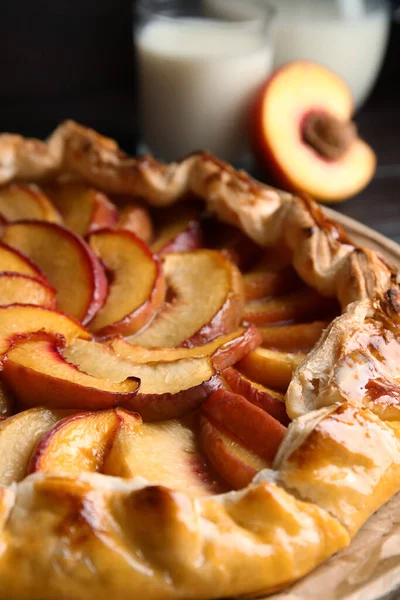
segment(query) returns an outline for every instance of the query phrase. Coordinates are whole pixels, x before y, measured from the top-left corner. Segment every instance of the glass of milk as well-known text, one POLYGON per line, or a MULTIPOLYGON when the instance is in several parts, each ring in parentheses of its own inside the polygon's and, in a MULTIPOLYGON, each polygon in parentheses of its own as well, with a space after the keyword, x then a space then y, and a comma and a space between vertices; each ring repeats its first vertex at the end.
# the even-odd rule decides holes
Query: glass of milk
MULTIPOLYGON (((269 30, 273 10, 258 0, 246 0, 246 13, 222 16, 204 1, 176 0, 137 0, 138 22, 135 32, 135 42, 139 76, 140 120, 144 145, 155 155, 166 160, 176 160, 194 151, 202 149, 210 151, 222 159, 229 161, 238 161, 245 151, 250 107, 258 90, 270 74, 272 63, 272 54, 269 30)), ((232 0, 219 0, 228 6, 232 0)))
POLYGON ((332 69, 346 80, 352 90, 356 107, 360 107, 370 92, 379 72, 387 45, 390 20, 389 4, 383 0, 276 0, 277 15, 273 25, 273 37, 275 58, 274 66, 278 67, 289 61, 303 59, 319 62, 332 69))

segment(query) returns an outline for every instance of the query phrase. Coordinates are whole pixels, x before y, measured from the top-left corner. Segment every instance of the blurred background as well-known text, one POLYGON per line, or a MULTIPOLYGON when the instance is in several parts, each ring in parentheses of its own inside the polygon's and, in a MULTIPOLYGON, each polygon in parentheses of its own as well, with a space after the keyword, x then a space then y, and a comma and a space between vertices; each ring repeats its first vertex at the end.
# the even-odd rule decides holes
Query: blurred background
MULTIPOLYGON (((29 136, 46 137, 62 119, 73 118, 115 138, 127 152, 136 152, 140 138, 141 124, 137 99, 138 78, 132 38, 134 6, 130 0, 83 0, 77 3, 66 0, 34 0, 15 0, 2 2, 2 17, 0 21, 0 51, 3 83, 0 88, 0 131, 20 132, 29 136)), ((336 205, 336 209, 363 222, 400 243, 400 10, 393 1, 390 5, 389 39, 382 66, 372 90, 357 112, 355 119, 361 135, 371 144, 378 156, 378 167, 372 183, 357 196, 342 204, 336 205)), ((371 64, 369 43, 359 43, 354 39, 355 51, 364 57, 364 68, 371 64)), ((245 165, 255 175, 264 181, 267 177, 250 158, 245 165)), ((285 8, 290 11, 294 5, 300 6, 303 0, 295 0, 285 8)), ((285 46, 279 54, 285 59, 285 46)), ((340 4, 345 8, 347 0, 341 0, 340 4)), ((157 100, 162 107, 163 99, 157 100)))

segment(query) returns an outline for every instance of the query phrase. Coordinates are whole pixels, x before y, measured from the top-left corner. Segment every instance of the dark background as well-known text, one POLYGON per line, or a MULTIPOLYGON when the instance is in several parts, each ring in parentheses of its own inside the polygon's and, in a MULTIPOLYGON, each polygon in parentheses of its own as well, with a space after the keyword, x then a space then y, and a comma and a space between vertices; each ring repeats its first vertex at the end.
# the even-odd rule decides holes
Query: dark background
MULTIPOLYGON (((117 139, 124 149, 130 152, 135 150, 140 124, 135 103, 135 84, 132 42, 132 4, 130 0, 33 0, 2 0, 0 24, 0 61, 1 73, 0 98, 0 131, 16 131, 26 135, 44 137, 64 118, 73 118, 117 139)), ((386 62, 371 97, 356 117, 360 132, 376 150, 379 164, 375 178, 368 188, 357 197, 334 207, 400 242, 400 24, 393 22, 386 62)), ((261 176, 254 166, 254 174, 261 176)))

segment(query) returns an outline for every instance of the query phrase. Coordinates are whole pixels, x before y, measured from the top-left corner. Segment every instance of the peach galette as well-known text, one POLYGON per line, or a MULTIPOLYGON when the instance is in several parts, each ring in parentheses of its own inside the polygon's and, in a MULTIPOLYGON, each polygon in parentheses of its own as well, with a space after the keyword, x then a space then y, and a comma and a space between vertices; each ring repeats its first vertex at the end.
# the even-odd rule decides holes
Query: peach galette
POLYGON ((59 127, 46 143, 10 135, 0 136, 0 196, 1 230, 0 257, 0 578, 3 597, 34 600, 109 598, 110 594, 120 599, 207 599, 268 593, 287 586, 346 545, 370 515, 400 489, 400 298, 398 273, 376 253, 358 247, 308 199, 291 196, 258 183, 207 154, 196 154, 167 167, 148 157, 136 159, 124 155, 112 141, 69 121, 59 127))

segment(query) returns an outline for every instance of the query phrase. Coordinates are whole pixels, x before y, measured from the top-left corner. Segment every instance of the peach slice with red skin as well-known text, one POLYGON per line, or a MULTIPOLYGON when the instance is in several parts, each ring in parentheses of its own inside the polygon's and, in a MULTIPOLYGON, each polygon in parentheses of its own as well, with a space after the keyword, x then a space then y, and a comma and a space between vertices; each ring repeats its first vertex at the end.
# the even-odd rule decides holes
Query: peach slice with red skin
POLYGON ((25 408, 44 405, 54 408, 74 408, 103 409, 128 401, 137 391, 139 387, 139 381, 133 376, 117 383, 101 377, 94 377, 85 373, 64 359, 62 351, 66 344, 65 338, 54 336, 41 332, 28 337, 15 337, 12 346, 6 354, 3 365, 3 381, 13 394, 20 405, 25 408))
POLYGON ((5 271, 0 273, 0 306, 5 306, 17 303, 24 304, 28 304, 42 306, 48 308, 55 308, 56 302, 56 294, 54 289, 42 279, 18 273, 5 271))
POLYGON ((203 222, 203 226, 205 241, 205 246, 211 248, 224 252, 227 258, 237 265, 240 270, 244 272, 253 265, 255 261, 261 257, 263 250, 237 227, 211 219, 207 219, 203 222))
POLYGON ((332 298, 324 298, 314 290, 308 288, 304 288, 292 292, 284 296, 253 301, 246 304, 243 317, 243 322, 248 323, 253 323, 259 326, 275 323, 304 320, 308 318, 314 318, 322 315, 333 314, 338 311, 337 301, 332 298))
POLYGON ((0 418, 3 419, 8 417, 12 415, 14 411, 14 399, 9 390, 5 386, 1 378, 0 380, 0 418))
POLYGON ((246 273, 243 277, 245 299, 247 303, 254 300, 260 300, 265 297, 281 295, 292 291, 297 287, 300 281, 292 267, 287 267, 279 271, 253 271, 246 273))
POLYGON ((168 421, 155 423, 143 423, 141 419, 136 418, 136 424, 131 417, 131 413, 117 409, 123 420, 115 436, 111 449, 106 458, 103 468, 103 472, 113 476, 126 478, 143 477, 150 482, 170 487, 174 489, 182 490, 191 495, 205 495, 222 491, 207 469, 205 459, 200 453, 194 431, 182 422, 174 419, 168 421))
POLYGON ((201 446, 211 465, 218 474, 231 486, 235 489, 240 489, 247 486, 259 471, 269 466, 269 462, 267 462, 245 447, 230 434, 225 431, 212 420, 203 415, 200 420, 199 437, 201 446))
POLYGON ((261 337, 255 326, 251 325, 250 326, 216 338, 210 342, 200 346, 195 346, 191 348, 145 348, 131 344, 126 339, 120 338, 116 338, 110 342, 111 348, 120 356, 139 364, 153 362, 168 362, 185 358, 204 357, 208 356, 212 358, 213 365, 217 370, 221 371, 243 358, 246 354, 260 345, 261 341, 261 337))
POLYGON ((155 239, 151 245, 151 250, 161 256, 167 253, 187 251, 195 250, 203 247, 203 235, 200 223, 198 219, 199 211, 194 207, 180 206, 170 208, 166 211, 161 210, 158 215, 158 219, 162 224, 160 228, 156 231, 155 239))
POLYGON ((26 469, 31 455, 40 439, 54 426, 61 417, 59 413, 46 408, 41 407, 27 410, 19 413, 0 422, 0 485, 6 486, 23 479, 26 473, 26 469))
POLYGON ((30 184, 22 184, 10 183, 0 187, 0 215, 8 222, 30 219, 31 220, 40 220, 58 223, 61 223, 61 216, 48 198, 37 186, 30 184))
POLYGON ((178 421, 172 420, 164 423, 148 424, 143 422, 139 415, 118 408, 104 411, 77 414, 64 418, 43 437, 32 457, 29 467, 29 472, 47 472, 77 475, 83 471, 100 472, 108 475, 126 478, 143 477, 150 482, 168 486, 198 495, 203 495, 217 490, 205 468, 205 461, 198 452, 194 432, 178 421))
POLYGON ((223 389, 218 389, 201 405, 201 410, 209 418, 222 425, 224 429, 231 433, 241 441, 243 445, 268 462, 272 461, 287 431, 286 427, 265 411, 249 402, 242 396, 223 389))
POLYGON ((115 226, 118 221, 119 216, 116 208, 110 201, 105 194, 80 182, 63 182, 50 185, 45 188, 47 193, 57 207, 61 214, 65 225, 72 231, 78 235, 85 236, 99 229, 115 226))
MULTIPOLYGON (((41 440, 31 458, 27 471, 30 473, 39 471, 44 472, 61 473, 71 475, 78 475, 86 470, 94 472, 101 471, 105 457, 112 445, 113 440, 120 425, 120 420, 117 410, 112 409, 95 412, 80 413, 68 416, 59 422, 41 440)), ((133 414, 132 419, 137 420, 133 414)))
POLYGON ((71 317, 58 311, 52 310, 42 307, 31 305, 14 304, 0 308, 0 363, 4 355, 10 348, 16 336, 26 336, 26 337, 39 331, 50 334, 63 336, 69 344, 76 336, 87 340, 91 339, 91 335, 81 324, 71 317))
POLYGON ((107 281, 102 266, 92 251, 82 239, 64 227, 56 224, 42 221, 20 221, 6 226, 3 235, 3 241, 25 254, 38 266, 57 292, 57 308, 69 314, 84 324, 90 321, 103 303, 107 293, 107 281))
POLYGON ((198 250, 190 252, 173 253, 165 255, 162 262, 169 292, 173 297, 171 301, 167 301, 164 306, 149 325, 137 334, 129 337, 128 341, 136 345, 147 347, 175 347, 181 345, 189 347, 203 344, 221 335, 232 332, 238 328, 243 309, 242 279, 239 271, 222 253, 210 250, 198 250))
POLYGON ((302 353, 291 353, 274 351, 266 348, 258 348, 245 356, 237 365, 240 371, 252 380, 263 385, 285 392, 291 380, 294 371, 301 363, 305 358, 306 355, 302 353))
POLYGON ((328 325, 329 321, 314 321, 310 323, 303 323, 290 325, 263 327, 259 327, 258 331, 262 337, 262 346, 275 350, 292 353, 297 352, 301 352, 305 353, 309 352, 322 335, 323 331, 328 325))
POLYGON ((134 234, 128 230, 113 231, 108 229, 99 231, 91 235, 89 241, 91 247, 104 266, 107 272, 111 274, 111 281, 108 288, 108 296, 90 324, 90 329, 100 336, 108 336, 114 334, 121 334, 128 335, 134 333, 143 327, 155 314, 162 306, 165 295, 165 280, 159 259, 151 254, 147 246, 134 234))
POLYGON ((231 367, 224 370, 223 375, 224 379, 234 393, 243 396, 251 403, 268 413, 284 425, 288 424, 290 420, 287 414, 284 402, 276 395, 272 395, 268 389, 246 378, 234 368, 231 367))
POLYGON ((0 241, 0 271, 9 271, 39 278, 45 279, 39 268, 20 252, 14 248, 0 241))
POLYGON ((118 383, 133 376, 140 380, 140 392, 125 401, 121 399, 119 404, 130 410, 140 413, 144 420, 149 421, 163 420, 182 416, 198 407, 205 398, 218 388, 221 382, 209 356, 199 357, 190 357, 164 362, 154 362, 138 364, 120 357, 104 344, 75 339, 62 352, 65 359, 93 377, 105 377, 109 380, 118 383))
POLYGON ((255 153, 261 165, 274 174, 281 187, 310 194, 326 202, 336 202, 356 194, 368 184, 374 173, 376 165, 376 157, 371 148, 357 136, 354 126, 350 122, 353 112, 353 102, 349 88, 340 77, 322 65, 305 61, 297 61, 283 66, 274 73, 259 93, 252 111, 251 136, 255 153))
POLYGON ((130 231, 147 244, 151 244, 154 238, 154 232, 153 225, 149 211, 144 204, 138 201, 132 201, 122 209, 120 213, 116 228, 130 231))

